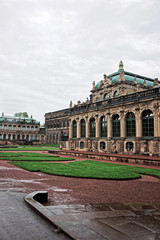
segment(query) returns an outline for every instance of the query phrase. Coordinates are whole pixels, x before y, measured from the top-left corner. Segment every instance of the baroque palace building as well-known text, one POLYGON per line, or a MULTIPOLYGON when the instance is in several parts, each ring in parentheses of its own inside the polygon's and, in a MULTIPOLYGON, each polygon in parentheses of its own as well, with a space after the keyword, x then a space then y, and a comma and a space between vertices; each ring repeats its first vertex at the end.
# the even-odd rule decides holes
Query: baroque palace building
POLYGON ((0 144, 16 143, 21 144, 27 144, 25 143, 32 144, 38 144, 45 143, 45 129, 41 127, 40 126, 40 122, 37 121, 31 117, 32 118, 21 117, 7 116, 2 113, 2 116, 0 116, 0 144))
POLYGON ((73 107, 71 102, 70 108, 65 109, 57 112, 53 112, 45 114, 46 132, 48 143, 61 142, 61 148, 63 149, 98 152, 143 154, 150 155, 154 154, 160 156, 160 84, 157 77, 154 79, 125 71, 123 65, 122 60, 119 65, 119 70, 116 72, 109 75, 104 75, 104 79, 97 83, 93 82, 90 98, 84 104, 79 101, 73 107))

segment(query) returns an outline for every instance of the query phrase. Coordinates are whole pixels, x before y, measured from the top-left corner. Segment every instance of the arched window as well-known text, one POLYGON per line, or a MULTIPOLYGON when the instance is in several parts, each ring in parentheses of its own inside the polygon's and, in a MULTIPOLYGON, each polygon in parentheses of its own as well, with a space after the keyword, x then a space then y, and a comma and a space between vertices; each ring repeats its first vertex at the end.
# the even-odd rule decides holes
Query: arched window
POLYGON ((104 142, 100 142, 100 149, 103 150, 106 148, 106 143, 104 142))
POLYGON ((80 143, 80 149, 84 149, 84 142, 82 140, 80 143))
POLYGON ((0 129, 2 129, 2 125, 0 123, 0 129))
POLYGON ((41 141, 44 141, 44 136, 42 134, 41 139, 41 141))
POLYGON ((29 141, 29 135, 27 135, 26 138, 27 141, 29 141))
POLYGON ((25 140, 25 135, 22 135, 22 140, 25 140))
POLYGON ((6 134, 4 134, 3 137, 3 139, 6 139, 6 134))
POLYGON ((8 140, 11 140, 11 134, 8 135, 8 140))
POLYGON ((17 139, 19 142, 20 138, 20 135, 17 135, 17 139))
POLYGON ((151 110, 144 110, 142 114, 142 136, 147 138, 154 137, 154 119, 153 114, 151 110))
POLYGON ((4 125, 4 129, 7 130, 7 125, 4 125))
POLYGON ((108 100, 109 96, 107 92, 104 96, 104 100, 108 100))
POLYGON ((13 134, 13 140, 17 139, 16 138, 15 134, 13 134))
POLYGON ((38 127, 36 125, 35 127, 35 131, 38 131, 38 127))
POLYGON ((31 125, 31 131, 35 130, 34 129, 33 125, 32 127, 31 125))
POLYGON ((105 116, 102 116, 100 120, 100 137, 104 138, 107 137, 107 120, 105 116))
POLYGON ((16 130, 16 125, 13 125, 13 130, 16 130))
POLYGON ((119 96, 118 91, 115 91, 113 97, 115 98, 119 96))
POLYGON ((2 134, 0 134, 0 139, 2 139, 2 134))
POLYGON ((135 137, 136 135, 136 128, 135 117, 134 113, 130 112, 128 114, 127 112, 126 119, 126 137, 135 137))
POLYGON ((86 136, 86 126, 85 121, 83 118, 80 122, 81 130, 81 138, 85 138, 86 136))
POLYGON ((9 128, 10 131, 12 128, 12 126, 10 124, 8 128, 9 128))
POLYGON ((37 135, 35 135, 35 140, 37 140, 37 135))
POLYGON ((30 139, 31 139, 32 142, 33 138, 33 136, 32 134, 30 139))
POLYGON ((116 138, 119 138, 120 136, 120 118, 118 114, 114 114, 116 115, 113 115, 112 120, 112 136, 116 138))
POLYGON ((21 126, 19 124, 18 129, 19 130, 21 130, 21 126))
POLYGON ((73 129, 73 138, 77 138, 77 122, 74 120, 72 125, 73 129))
POLYGON ((27 131, 31 130, 30 129, 30 126, 27 126, 27 131))
POLYGON ((22 130, 25 131, 25 126, 24 127, 23 125, 22 130))
POLYGON ((90 136, 91 138, 95 138, 96 134, 96 123, 94 118, 91 118, 90 121, 90 136))

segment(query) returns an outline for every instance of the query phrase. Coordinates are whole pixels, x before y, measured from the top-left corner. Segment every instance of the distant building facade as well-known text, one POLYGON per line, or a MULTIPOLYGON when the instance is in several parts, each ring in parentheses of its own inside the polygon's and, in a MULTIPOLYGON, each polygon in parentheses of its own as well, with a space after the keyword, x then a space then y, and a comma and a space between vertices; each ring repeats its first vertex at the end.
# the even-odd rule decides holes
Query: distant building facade
POLYGON ((0 144, 16 143, 19 144, 38 144, 45 143, 45 128, 41 128, 40 126, 40 122, 39 122, 32 118, 8 116, 3 114, 0 117, 0 144))
MULTIPOLYGON (((66 136, 68 133, 68 141, 61 141, 61 147, 65 149, 86 151, 118 153, 125 153, 153 155, 154 154, 160 156, 160 84, 157 78, 153 79, 126 71, 125 72, 123 66, 122 60, 119 65, 119 71, 109 75, 104 75, 104 79, 97 83, 93 82, 90 98, 85 103, 77 102, 77 105, 72 106, 72 103, 69 108, 58 112, 59 117, 57 117, 57 112, 54 112, 46 114, 46 123, 50 118, 50 126, 54 126, 53 124, 53 119, 60 121, 64 118, 69 122, 69 128, 66 129, 66 136)), ((51 131, 50 127, 50 134, 54 135, 56 129, 53 127, 51 131)), ((49 129, 47 124, 46 130, 49 134, 49 129)), ((49 135, 47 140, 50 141, 49 135)))
POLYGON ((46 137, 46 143, 53 144, 60 144, 61 141, 68 141, 69 127, 69 119, 70 109, 65 109, 63 110, 54 112, 46 113, 45 115, 45 119, 46 137))

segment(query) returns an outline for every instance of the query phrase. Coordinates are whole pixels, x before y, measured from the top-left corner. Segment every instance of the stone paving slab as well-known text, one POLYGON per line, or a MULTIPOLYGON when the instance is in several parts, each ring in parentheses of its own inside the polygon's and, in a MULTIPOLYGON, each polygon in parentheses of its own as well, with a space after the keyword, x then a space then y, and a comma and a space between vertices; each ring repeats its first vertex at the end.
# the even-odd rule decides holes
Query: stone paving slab
POLYGON ((34 192, 25 197, 25 201, 32 207, 40 214, 51 223, 57 226, 70 236, 72 238, 78 240, 121 240, 160 240, 160 224, 159 213, 160 211, 159 204, 148 204, 142 203, 124 204, 120 203, 88 204, 57 205, 53 206, 44 206, 34 200, 39 196, 47 195, 47 191, 43 191, 41 192, 34 192))
POLYGON ((50 225, 29 208, 24 201, 25 194, 2 189, 0 189, 0 240, 45 240, 71 240, 71 238, 63 234, 64 233, 56 234, 54 231, 56 230, 55 226, 50 225))
POLYGON ((159 204, 144 204, 140 203, 128 204, 122 204, 116 203, 114 204, 92 204, 80 205, 76 204, 70 205, 66 205, 46 206, 47 209, 53 213, 52 220, 60 227, 72 237, 79 240, 85 240, 89 239, 94 240, 104 240, 102 239, 111 240, 160 240, 160 227, 159 212, 160 214, 159 204))

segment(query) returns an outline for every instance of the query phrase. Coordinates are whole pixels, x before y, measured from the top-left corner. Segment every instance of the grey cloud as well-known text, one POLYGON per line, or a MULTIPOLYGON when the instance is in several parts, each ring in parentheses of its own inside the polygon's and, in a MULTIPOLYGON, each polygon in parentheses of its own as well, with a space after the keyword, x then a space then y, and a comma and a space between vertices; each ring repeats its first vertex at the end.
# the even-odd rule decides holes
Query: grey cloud
POLYGON ((1 0, 0 5, 0 74, 1 78, 0 82, 1 94, 0 99, 1 103, 0 111, 9 114, 20 111, 27 111, 43 123, 44 119, 43 117, 44 113, 68 107, 71 99, 75 103, 79 100, 84 101, 89 96, 93 81, 99 82, 103 77, 104 73, 109 74, 118 70, 118 64, 121 59, 124 61, 125 69, 129 71, 153 77, 160 77, 159 71, 160 57, 160 49, 159 45, 160 35, 159 23, 160 19, 159 13, 160 9, 160 4, 159 0, 150 1, 136 0, 84 0, 80 1, 76 0, 1 0))

